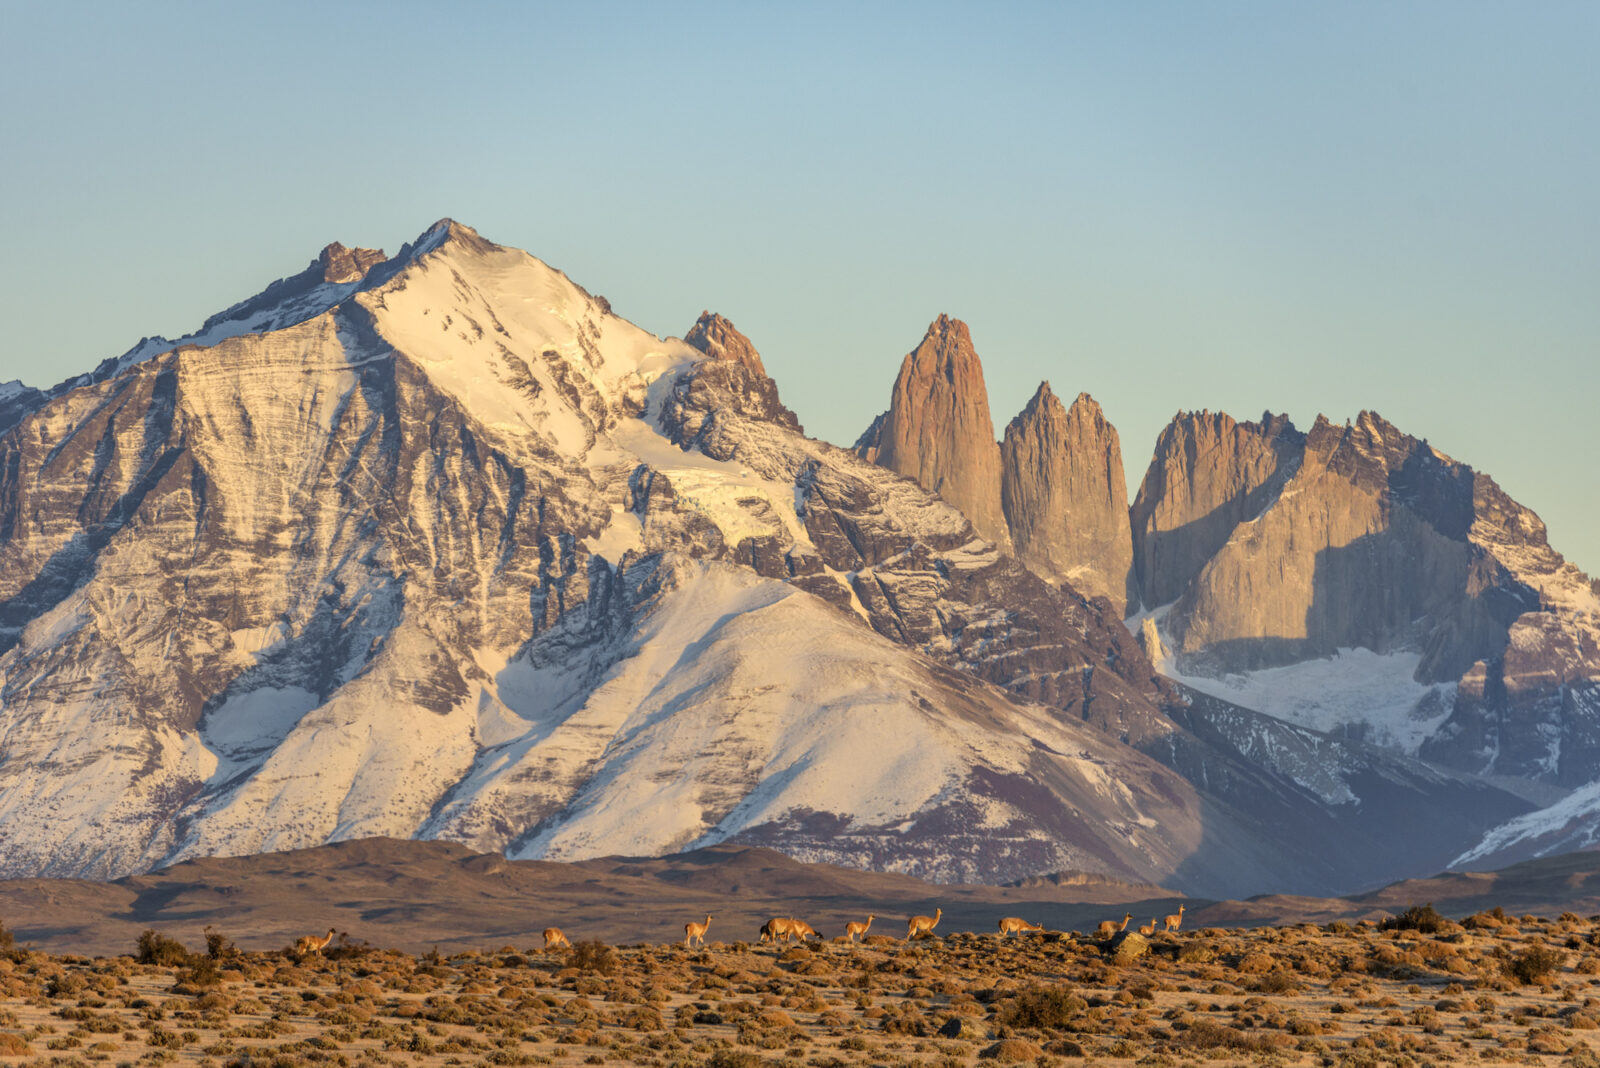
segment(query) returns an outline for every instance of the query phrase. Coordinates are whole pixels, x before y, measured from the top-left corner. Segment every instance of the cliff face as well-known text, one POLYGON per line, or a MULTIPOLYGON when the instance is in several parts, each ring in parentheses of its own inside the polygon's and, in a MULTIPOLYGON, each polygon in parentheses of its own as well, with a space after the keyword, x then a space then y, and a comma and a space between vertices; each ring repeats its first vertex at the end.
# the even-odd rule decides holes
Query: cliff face
POLYGON ((1418 684, 1457 684, 1449 715, 1421 744, 1420 755, 1459 768, 1574 786, 1600 773, 1595 611, 1600 605, 1592 584, 1549 547, 1539 518, 1509 498, 1489 479, 1367 411, 1351 425, 1336 426, 1321 417, 1303 438, 1281 419, 1238 425, 1222 416, 1181 417, 1167 428, 1134 507, 1135 555, 1147 604, 1174 602, 1161 627, 1182 672, 1209 677, 1305 662, 1354 648, 1415 655, 1418 684))
POLYGON ((1135 580, 1139 600, 1149 609, 1174 602, 1242 522, 1256 516, 1272 500, 1297 467, 1302 438, 1285 417, 1265 413, 1259 423, 1238 423, 1224 413, 1180 413, 1162 432, 1130 512, 1135 580))
POLYGON ((1024 410, 1007 426, 1001 447, 1002 505, 1018 558, 1033 571, 1052 582, 1067 582, 1087 596, 1105 596, 1120 615, 1133 595, 1133 550, 1119 437, 1094 400, 1082 393, 1068 409, 1043 382, 1024 410))
POLYGON ((980 535, 1008 552, 1012 544, 1000 501, 1000 453, 995 438, 981 365, 965 322, 940 315, 930 326, 920 344, 904 360, 894 386, 890 408, 857 445, 857 455, 913 479, 963 512, 980 535))
POLYGON ((1320 418, 1301 442, 1300 454, 1279 468, 1294 472, 1260 508, 1244 513, 1188 584, 1168 618, 1166 628, 1178 652, 1200 657, 1216 671, 1250 670, 1330 655, 1339 648, 1360 647, 1383 653, 1407 648, 1426 652, 1419 681, 1453 680, 1476 660, 1499 653, 1507 627, 1537 599, 1469 544, 1473 475, 1371 413, 1363 413, 1353 426, 1337 427, 1320 418))

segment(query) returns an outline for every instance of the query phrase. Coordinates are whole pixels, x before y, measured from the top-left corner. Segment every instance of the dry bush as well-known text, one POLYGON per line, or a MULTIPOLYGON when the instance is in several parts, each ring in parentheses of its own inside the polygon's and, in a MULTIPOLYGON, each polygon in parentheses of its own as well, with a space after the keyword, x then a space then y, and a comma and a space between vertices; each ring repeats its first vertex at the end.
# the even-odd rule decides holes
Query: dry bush
POLYGON ((999 1013, 999 1021, 1008 1026, 1023 1028, 1061 1028, 1088 1009, 1088 1003, 1069 988, 1056 986, 1036 986, 1024 990, 1005 1002, 999 1013))
POLYGON ((136 961, 141 964, 167 966, 181 966, 188 963, 190 955, 186 948, 179 942, 160 934, 153 929, 147 929, 140 936, 137 943, 136 961))
POLYGON ((1250 985, 1252 992, 1279 995, 1288 995, 1298 993, 1300 989, 1300 985, 1292 974, 1285 970, 1280 969, 1267 973, 1250 985))
POLYGON ((1206 1019, 1194 1020, 1177 1040, 1180 1044, 1199 1049, 1225 1049, 1262 1052, 1293 1045, 1293 1040, 1286 1035, 1278 1034, 1252 1034, 1237 1028, 1206 1019))
POLYGON ((1235 965, 1235 970, 1242 974, 1264 974, 1276 968, 1276 961, 1272 956, 1258 952, 1251 952, 1242 956, 1235 965))
POLYGON ((704 1062, 707 1068, 761 1068, 762 1060, 757 1054, 748 1051, 731 1049, 717 1049, 704 1062))
POLYGON ((978 1055, 979 1059, 996 1061, 1000 1063, 1010 1063, 1030 1061, 1036 1061, 1043 1056, 1043 1049, 1035 1043, 1024 1039, 1014 1037, 1001 1040, 981 1051, 978 1055))
POLYGON ((1500 928, 1511 922, 1509 917, 1499 905, 1492 909, 1472 914, 1462 921, 1462 926, 1468 929, 1493 930, 1500 928))
POLYGON ((598 940, 584 940, 573 945, 566 958, 566 967, 582 972, 608 976, 615 974, 618 967, 617 956, 610 946, 598 940))
POLYGON ((1565 956, 1559 951, 1543 946, 1535 945, 1503 961, 1503 968, 1507 975, 1525 985, 1540 983, 1562 965, 1565 956))
POLYGON ((1431 903, 1419 906, 1412 905, 1396 916, 1390 917, 1380 922, 1379 931, 1402 930, 1413 930, 1426 934, 1435 934, 1445 929, 1450 922, 1436 911, 1431 903))

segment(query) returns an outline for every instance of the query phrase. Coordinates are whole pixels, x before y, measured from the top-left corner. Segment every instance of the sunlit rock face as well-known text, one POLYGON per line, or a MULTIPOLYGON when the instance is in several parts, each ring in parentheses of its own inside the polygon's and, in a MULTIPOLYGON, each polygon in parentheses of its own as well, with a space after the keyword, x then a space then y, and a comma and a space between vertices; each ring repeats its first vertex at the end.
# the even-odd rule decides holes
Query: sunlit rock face
POLYGON ((1001 467, 981 365, 966 324, 941 314, 929 327, 922 341, 903 361, 892 391, 890 407, 856 444, 859 456, 913 479, 961 511, 981 536, 1007 551, 1010 547, 1009 531, 1000 502, 1001 467))
POLYGON ((720 315, 705 310, 684 338, 685 342, 714 359, 730 360, 740 363, 759 376, 766 377, 767 372, 755 347, 748 338, 734 327, 733 323, 720 315))
POLYGON ((1190 412, 1177 415, 1160 435, 1130 512, 1136 587, 1143 607, 1153 608, 1175 602, 1211 558, 1225 545, 1239 524, 1260 514, 1297 467, 1304 440, 1284 416, 1264 415, 1260 423, 1238 423, 1224 413, 1190 412))
POLYGON ((1366 411, 1348 426, 1319 419, 1303 437, 1280 418, 1238 425, 1221 415, 1180 415, 1164 432, 1133 509, 1136 565, 1146 606, 1171 604, 1159 628, 1179 672, 1216 677, 1302 664, 1352 649, 1412 657, 1418 684, 1457 684, 1450 713, 1416 748, 1422 755, 1456 767, 1576 786, 1600 773, 1592 697, 1600 660, 1594 653, 1598 600, 1592 583, 1550 548, 1539 518, 1506 496, 1494 482, 1366 411))
POLYGON ((1032 570, 1053 582, 1067 582, 1089 597, 1105 597, 1119 615, 1125 611, 1133 588, 1132 544, 1126 486, 1118 435, 1093 399, 1082 393, 1067 409, 1044 382, 1021 413, 1007 426, 1002 443, 1002 504, 1018 558, 1032 570))

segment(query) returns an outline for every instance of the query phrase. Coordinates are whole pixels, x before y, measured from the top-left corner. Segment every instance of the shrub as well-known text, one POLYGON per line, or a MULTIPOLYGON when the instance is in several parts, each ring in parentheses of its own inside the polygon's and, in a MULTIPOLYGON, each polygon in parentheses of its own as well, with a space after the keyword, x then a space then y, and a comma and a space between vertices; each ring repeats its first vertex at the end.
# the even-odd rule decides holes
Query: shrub
POLYGON ((574 944, 569 952, 566 962, 567 967, 602 975, 610 975, 616 972, 618 962, 615 954, 610 946, 598 940, 585 940, 574 944))
POLYGON ((218 931, 213 930, 209 925, 205 929, 205 938, 208 957, 214 961, 233 957, 238 955, 238 951, 233 941, 218 931))
POLYGON ((762 1062, 759 1056, 751 1052, 741 1050, 725 1049, 718 1049, 705 1062, 708 1068, 760 1068, 762 1062))
POLYGON ((977 1056, 982 1060, 994 1060, 1004 1063, 1011 1063, 1038 1060, 1043 1054, 1043 1050, 1036 1044, 1025 1039, 1013 1037, 1001 1040, 981 1051, 977 1056))
POLYGON ((188 967, 178 973, 175 986, 180 987, 200 988, 216 986, 222 982, 221 970, 215 957, 208 955, 193 957, 188 967))
POLYGON ((1563 954, 1556 950, 1542 946, 1533 946, 1511 957, 1504 962, 1504 969, 1508 975, 1523 984, 1532 984, 1539 983, 1560 967, 1564 959, 1563 954))
POLYGON ((1294 1044, 1290 1036, 1279 1034, 1249 1034, 1242 1030, 1207 1019, 1195 1020, 1178 1040, 1183 1045, 1203 1049, 1224 1049, 1262 1051, 1294 1044))
POLYGON ((1253 992, 1283 995, 1296 993, 1301 989, 1292 974, 1282 969, 1267 973, 1251 985, 1253 992))
POLYGON ((1023 991, 1007 1002, 1000 1015, 1000 1022, 1008 1026, 1023 1028, 1062 1028, 1087 1009, 1087 1002, 1067 988, 1036 986, 1023 991))
POLYGON ((190 955, 184 946, 177 941, 162 935, 152 929, 148 929, 143 932, 138 940, 136 958, 138 963, 168 966, 181 966, 188 963, 190 955))
POLYGON ((31 1052, 31 1047, 23 1036, 10 1032, 0 1032, 0 1056, 21 1056, 31 1052))
POLYGON ((1435 910, 1432 904, 1412 905, 1397 916, 1389 917, 1379 924, 1379 930, 1414 930, 1427 934, 1438 934, 1449 921, 1435 910))

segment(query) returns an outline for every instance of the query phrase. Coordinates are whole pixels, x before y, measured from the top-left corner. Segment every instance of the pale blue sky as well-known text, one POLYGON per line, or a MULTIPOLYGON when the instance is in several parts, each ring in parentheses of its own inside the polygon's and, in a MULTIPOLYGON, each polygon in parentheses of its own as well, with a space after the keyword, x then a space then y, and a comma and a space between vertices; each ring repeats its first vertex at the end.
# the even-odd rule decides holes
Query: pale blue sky
POLYGON ((847 445, 885 403, 900 359, 940 311, 967 320, 984 362, 998 434, 1043 377, 1065 398, 1089 390, 1119 429, 1135 485, 1161 427, 1177 409, 1209 408, 1252 419, 1269 407, 1307 427, 1319 411, 1341 422, 1366 407, 1489 474, 1548 521, 1553 544, 1591 572, 1600 568, 1600 479, 1591 453, 1600 356, 1600 3, 1264 3, 980 5, 395 4, 0 4, 0 217, 10 246, 0 265, 0 378, 55 382, 156 332, 173 336, 306 262, 329 240, 395 249, 445 214, 545 258, 651 331, 681 335, 704 307, 723 312, 751 337, 810 433, 847 445))

